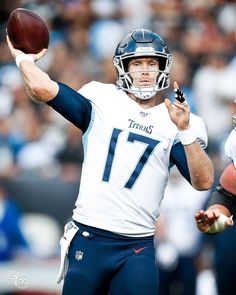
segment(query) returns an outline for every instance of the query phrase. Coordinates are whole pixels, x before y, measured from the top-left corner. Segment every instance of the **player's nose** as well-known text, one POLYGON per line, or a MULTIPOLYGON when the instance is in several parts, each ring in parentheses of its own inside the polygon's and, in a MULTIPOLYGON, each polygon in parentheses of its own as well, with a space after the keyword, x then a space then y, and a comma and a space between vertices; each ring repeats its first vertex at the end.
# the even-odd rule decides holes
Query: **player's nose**
POLYGON ((143 75, 148 75, 149 74, 148 69, 149 71, 148 64, 143 64, 141 68, 141 71, 143 75))

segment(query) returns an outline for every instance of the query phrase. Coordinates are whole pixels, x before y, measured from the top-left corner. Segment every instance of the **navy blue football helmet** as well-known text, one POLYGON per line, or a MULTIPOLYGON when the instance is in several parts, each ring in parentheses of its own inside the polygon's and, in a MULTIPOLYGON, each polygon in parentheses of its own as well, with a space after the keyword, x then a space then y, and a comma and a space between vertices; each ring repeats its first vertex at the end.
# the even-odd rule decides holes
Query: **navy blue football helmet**
POLYGON ((155 96, 157 92, 162 90, 168 88, 170 84, 170 71, 172 60, 172 56, 169 51, 167 46, 163 39, 157 34, 149 30, 145 29, 138 29, 134 30, 125 36, 118 45, 115 52, 113 59, 113 63, 116 69, 117 73, 117 86, 122 89, 130 93, 132 93, 137 97, 141 99, 149 99, 154 96, 155 96), (132 79, 128 72, 128 64, 131 59, 140 57, 155 57, 158 59, 160 68, 157 78, 156 84, 150 87, 134 87, 132 84, 132 79))

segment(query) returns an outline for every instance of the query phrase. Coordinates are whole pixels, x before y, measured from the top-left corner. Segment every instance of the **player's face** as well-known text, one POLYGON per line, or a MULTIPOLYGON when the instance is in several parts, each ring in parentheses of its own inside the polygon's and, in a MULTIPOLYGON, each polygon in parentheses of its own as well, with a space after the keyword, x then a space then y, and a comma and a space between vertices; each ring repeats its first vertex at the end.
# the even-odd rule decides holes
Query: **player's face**
POLYGON ((132 78, 134 87, 142 88, 143 87, 151 87, 155 85, 156 83, 157 77, 159 73, 159 63, 157 59, 148 57, 149 58, 136 58, 131 60, 128 65, 128 70, 129 74, 132 78))

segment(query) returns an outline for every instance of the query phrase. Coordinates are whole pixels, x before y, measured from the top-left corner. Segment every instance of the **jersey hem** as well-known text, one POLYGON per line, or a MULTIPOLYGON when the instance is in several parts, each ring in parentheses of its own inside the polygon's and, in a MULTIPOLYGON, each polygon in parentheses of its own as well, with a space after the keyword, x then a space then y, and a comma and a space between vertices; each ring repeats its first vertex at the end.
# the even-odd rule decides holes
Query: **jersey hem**
POLYGON ((97 222, 93 221, 93 222, 79 218, 78 218, 74 216, 73 215, 72 219, 79 223, 99 229, 105 230, 115 234, 127 237, 133 237, 137 238, 150 237, 154 235, 155 231, 155 230, 149 232, 145 234, 141 233, 130 233, 124 232, 114 228, 114 227, 112 228, 106 225, 107 226, 102 225, 97 222))

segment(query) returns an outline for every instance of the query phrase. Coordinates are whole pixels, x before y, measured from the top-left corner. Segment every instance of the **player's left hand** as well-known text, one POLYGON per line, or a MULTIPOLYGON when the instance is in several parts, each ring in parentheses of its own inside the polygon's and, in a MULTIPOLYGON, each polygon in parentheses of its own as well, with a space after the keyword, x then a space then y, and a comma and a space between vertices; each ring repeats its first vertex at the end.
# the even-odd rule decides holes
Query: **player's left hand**
MULTIPOLYGON (((15 49, 12 44, 8 36, 8 34, 6 37, 8 46, 13 57, 15 59, 17 55, 22 54, 24 54, 24 52, 18 49, 15 49)), ((32 56, 34 61, 36 61, 40 59, 40 58, 44 56, 47 50, 46 48, 44 49, 42 49, 39 53, 35 54, 27 54, 31 56, 32 56)))
MULTIPOLYGON (((195 215, 195 218, 196 224, 199 230, 203 232, 207 232, 208 229, 212 226, 215 221, 217 221, 220 216, 221 212, 219 209, 210 209, 205 211, 203 210, 198 211, 195 215)), ((225 228, 227 228, 231 226, 233 226, 234 223, 231 217, 228 217, 225 222, 225 228)))
MULTIPOLYGON (((175 103, 171 103, 171 102, 167 97, 165 100, 165 104, 168 110, 169 115, 173 123, 177 126, 178 130, 182 131, 188 129, 189 127, 190 109, 186 101, 186 100, 182 103, 180 103, 177 99, 175 103)), ((179 88, 177 82, 174 82, 174 88, 179 88)))

